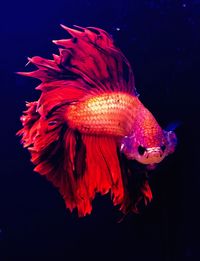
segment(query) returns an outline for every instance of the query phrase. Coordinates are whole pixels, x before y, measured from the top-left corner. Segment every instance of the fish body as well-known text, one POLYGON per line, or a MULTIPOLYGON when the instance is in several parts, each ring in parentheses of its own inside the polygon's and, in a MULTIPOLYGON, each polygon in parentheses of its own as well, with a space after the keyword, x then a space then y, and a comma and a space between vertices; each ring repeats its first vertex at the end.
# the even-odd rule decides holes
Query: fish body
POLYGON ((82 133, 92 135, 92 134, 99 135, 110 135, 118 138, 121 149, 128 157, 128 158, 135 159, 135 155, 137 155, 139 146, 146 149, 146 159, 142 161, 143 155, 141 155, 136 159, 143 164, 152 164, 161 162, 166 155, 165 151, 166 147, 170 147, 166 140, 165 133, 161 128, 154 117, 147 108, 146 109, 137 96, 133 96, 129 94, 121 92, 109 92, 90 97, 86 97, 83 101, 70 105, 66 113, 66 120, 71 128, 79 130, 82 133), (134 145, 136 150, 134 152, 134 145))
POLYGON ((29 58, 29 62, 37 66, 38 70, 19 74, 41 79, 41 84, 36 88, 42 92, 39 100, 27 104, 27 109, 21 118, 23 127, 18 133, 22 138, 23 146, 29 149, 31 156, 31 160, 35 166, 35 171, 47 177, 59 190, 65 201, 66 205, 71 211, 76 208, 80 217, 92 212, 92 202, 97 192, 104 194, 111 192, 114 205, 120 205, 120 210, 126 213, 130 211, 138 212, 138 204, 142 201, 146 204, 153 198, 148 182, 146 172, 141 175, 140 185, 134 183, 130 186, 129 177, 135 175, 132 162, 136 161, 147 166, 147 169, 151 169, 168 155, 174 152, 176 144, 176 134, 172 131, 166 131, 162 129, 152 114, 140 101, 135 87, 133 74, 129 62, 120 50, 116 48, 111 37, 103 29, 89 27, 85 29, 79 26, 77 30, 62 26, 67 32, 71 34, 72 38, 52 42, 64 48, 59 49, 59 55, 53 55, 53 60, 48 60, 37 56, 29 58))
POLYGON ((82 133, 93 134, 106 135, 110 135, 118 137, 131 136, 133 129, 133 127, 140 104, 138 98, 125 93, 119 92, 108 92, 91 97, 87 97, 84 101, 69 106, 68 110, 66 114, 66 119, 69 123, 70 127, 78 129, 82 133))

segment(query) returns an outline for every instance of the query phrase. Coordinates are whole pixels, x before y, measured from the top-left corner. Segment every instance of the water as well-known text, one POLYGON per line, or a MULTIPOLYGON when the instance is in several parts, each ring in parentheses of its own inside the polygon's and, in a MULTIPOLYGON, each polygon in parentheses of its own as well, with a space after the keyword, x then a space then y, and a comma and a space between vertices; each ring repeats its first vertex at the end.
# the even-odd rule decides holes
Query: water
POLYGON ((130 1, 126 0, 110 1, 36 1, 32 2, 22 1, 2 3, 0 20, 1 46, 0 72, 1 76, 1 143, 0 208, 0 242, 2 246, 0 260, 80 260, 108 259, 144 260, 148 259, 156 261, 189 260, 200 260, 198 235, 199 223, 199 154, 199 87, 200 1, 144 1, 130 1), (33 90, 39 81, 16 76, 14 72, 23 71, 28 57, 38 55, 48 58, 57 51, 51 40, 65 38, 67 34, 59 28, 60 23, 70 26, 74 24, 82 26, 97 26, 110 32, 118 45, 130 61, 134 72, 137 90, 143 103, 150 109, 163 127, 172 122, 180 121, 182 125, 177 128, 178 144, 176 152, 160 165, 151 175, 151 184, 154 196, 153 203, 139 215, 129 215, 121 223, 117 223, 119 216, 117 208, 113 207, 108 197, 97 197, 92 215, 83 219, 78 219, 75 213, 71 215, 65 208, 63 201, 56 189, 43 178, 33 172, 28 153, 22 149, 14 134, 20 127, 19 118, 24 107, 24 101, 31 101, 39 98, 39 91, 33 90))

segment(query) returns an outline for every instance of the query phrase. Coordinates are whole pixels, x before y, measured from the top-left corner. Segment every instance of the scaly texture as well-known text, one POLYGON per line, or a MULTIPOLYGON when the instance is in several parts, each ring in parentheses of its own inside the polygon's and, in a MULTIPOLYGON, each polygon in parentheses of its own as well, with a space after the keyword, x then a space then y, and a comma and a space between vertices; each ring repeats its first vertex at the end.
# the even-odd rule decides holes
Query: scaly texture
POLYGON ((69 124, 71 128, 78 129, 81 133, 92 134, 96 134, 109 135, 123 137, 132 134, 134 124, 137 113, 141 104, 138 99, 138 98, 125 93, 119 92, 112 92, 108 93, 105 93, 91 97, 87 97, 84 101, 76 103, 70 106, 69 107, 66 113, 66 119, 69 124))

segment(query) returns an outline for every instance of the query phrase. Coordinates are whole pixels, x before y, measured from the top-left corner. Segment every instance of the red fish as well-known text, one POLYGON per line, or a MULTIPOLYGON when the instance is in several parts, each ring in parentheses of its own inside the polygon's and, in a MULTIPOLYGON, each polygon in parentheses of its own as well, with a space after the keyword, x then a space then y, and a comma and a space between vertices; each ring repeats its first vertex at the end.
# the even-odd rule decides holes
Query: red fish
POLYGON ((23 127, 18 133, 22 138, 23 146, 29 150, 31 155, 31 160, 35 166, 34 170, 42 175, 46 176, 59 190, 64 199, 66 206, 71 211, 76 208, 80 217, 92 212, 92 202, 95 197, 96 193, 105 194, 110 192, 114 205, 119 205, 122 212, 132 211, 137 212, 139 203, 147 204, 153 197, 146 176, 141 173, 141 180, 137 183, 130 183, 135 174, 132 163, 136 161, 150 168, 164 159, 168 154, 173 153, 176 145, 176 134, 172 131, 166 131, 161 128, 152 114, 140 101, 135 88, 133 72, 128 61, 121 51, 115 46, 110 35, 101 29, 90 27, 85 28, 76 26, 76 29, 72 29, 61 25, 72 37, 68 39, 53 41, 56 45, 62 46, 59 50, 59 55, 54 55, 52 60, 45 59, 37 56, 29 58, 29 62, 35 65, 38 69, 32 72, 18 73, 23 75, 38 78, 42 83, 36 88, 42 92, 38 101, 27 103, 27 109, 21 118, 23 127))

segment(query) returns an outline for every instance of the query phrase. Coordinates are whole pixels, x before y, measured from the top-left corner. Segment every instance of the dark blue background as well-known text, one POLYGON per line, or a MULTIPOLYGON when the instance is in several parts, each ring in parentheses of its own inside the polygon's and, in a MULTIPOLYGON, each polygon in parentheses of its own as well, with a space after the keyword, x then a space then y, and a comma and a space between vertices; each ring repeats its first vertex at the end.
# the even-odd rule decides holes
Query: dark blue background
POLYGON ((8 1, 1 3, 0 16, 0 67, 1 109, 1 136, 0 155, 1 161, 0 184, 0 243, 2 248, 0 252, 0 260, 99 260, 147 260, 161 261, 184 260, 200 260, 199 213, 200 180, 199 175, 199 135, 200 131, 198 106, 199 102, 200 72, 199 60, 200 54, 200 1, 150 0, 83 1, 79 0, 36 1, 8 1), (19 120, 22 110, 25 109, 24 101, 31 101, 39 98, 39 92, 34 90, 39 81, 14 75, 15 71, 23 71, 27 56, 39 55, 48 58, 58 51, 50 40, 63 38, 68 35, 59 27, 60 22, 66 25, 96 26, 103 28, 113 35, 116 43, 130 60, 134 71, 137 89, 144 104, 151 110, 163 127, 172 121, 178 120, 183 123, 177 130, 179 143, 175 154, 167 159, 152 173, 151 184, 154 195, 153 203, 139 215, 128 215, 122 223, 116 223, 120 217, 117 208, 113 207, 109 197, 96 197, 92 215, 79 220, 75 213, 71 214, 65 209, 64 202, 56 189, 42 177, 32 171, 33 167, 29 161, 29 155, 20 145, 15 133, 21 126, 19 120))

